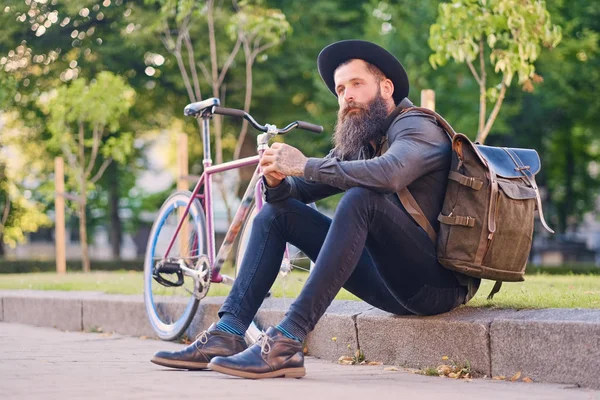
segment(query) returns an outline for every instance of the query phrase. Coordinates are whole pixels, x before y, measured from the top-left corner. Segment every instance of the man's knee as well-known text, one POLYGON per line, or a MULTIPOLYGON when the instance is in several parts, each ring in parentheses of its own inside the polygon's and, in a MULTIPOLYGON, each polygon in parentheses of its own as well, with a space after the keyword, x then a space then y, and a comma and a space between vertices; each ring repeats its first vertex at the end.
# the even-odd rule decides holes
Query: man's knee
POLYGON ((361 187, 353 187, 346 191, 339 204, 337 208, 350 209, 367 209, 371 206, 376 202, 384 198, 383 194, 379 193, 367 188, 361 187))
POLYGON ((297 200, 289 198, 278 202, 270 203, 264 202, 263 206, 254 219, 254 224, 263 224, 267 222, 271 222, 275 218, 294 208, 296 205, 297 200))

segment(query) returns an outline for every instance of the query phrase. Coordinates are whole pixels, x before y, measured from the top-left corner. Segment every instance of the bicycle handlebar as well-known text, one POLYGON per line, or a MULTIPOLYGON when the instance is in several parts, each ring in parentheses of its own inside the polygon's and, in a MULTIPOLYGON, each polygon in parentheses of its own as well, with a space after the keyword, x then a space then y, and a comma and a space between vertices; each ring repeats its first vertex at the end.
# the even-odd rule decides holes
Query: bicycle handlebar
POLYGON ((246 117, 246 113, 242 110, 228 108, 220 107, 214 107, 212 111, 213 114, 217 114, 230 116, 240 118, 244 118, 246 117))
MULTIPOLYGON (((261 125, 249 114, 242 110, 220 107, 220 103, 218 99, 212 98, 203 101, 187 105, 184 110, 184 115, 198 117, 207 117, 213 114, 224 115, 245 119, 256 129, 262 132, 268 132, 271 125, 261 125)), ((323 132, 323 128, 324 127, 303 121, 296 121, 287 125, 286 127, 274 130, 278 134, 284 134, 296 128, 319 133, 323 132)))
POLYGON ((318 133, 320 133, 323 131, 323 127, 319 125, 317 125, 303 121, 296 121, 298 125, 298 128, 301 129, 311 131, 318 133))

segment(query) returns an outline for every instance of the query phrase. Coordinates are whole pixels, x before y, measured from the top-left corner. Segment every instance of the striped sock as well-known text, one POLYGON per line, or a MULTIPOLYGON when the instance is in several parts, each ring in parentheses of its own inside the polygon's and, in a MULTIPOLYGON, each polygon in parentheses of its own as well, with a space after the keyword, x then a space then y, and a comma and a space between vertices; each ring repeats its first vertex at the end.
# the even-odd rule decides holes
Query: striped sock
POLYGON ((228 313, 224 313, 220 320, 217 322, 216 327, 219 330, 230 333, 240 336, 244 336, 245 333, 248 327, 238 318, 233 315, 228 313))
POLYGON ((296 340, 300 342, 304 341, 307 335, 307 331, 289 318, 285 318, 280 324, 275 327, 278 330, 285 336, 291 339, 296 340))

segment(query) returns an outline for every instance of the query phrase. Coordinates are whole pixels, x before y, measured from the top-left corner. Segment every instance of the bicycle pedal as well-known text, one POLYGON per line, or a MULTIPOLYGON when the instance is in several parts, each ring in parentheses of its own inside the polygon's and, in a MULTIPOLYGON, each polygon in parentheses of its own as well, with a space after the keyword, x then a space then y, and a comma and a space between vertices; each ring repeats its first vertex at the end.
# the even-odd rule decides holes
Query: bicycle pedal
POLYGON ((156 281, 164 286, 171 287, 178 287, 184 285, 184 277, 180 267, 179 263, 174 262, 170 261, 159 262, 155 268, 153 272, 153 277, 156 281), (166 275, 173 275, 173 274, 177 276, 177 281, 173 281, 166 278, 166 275))

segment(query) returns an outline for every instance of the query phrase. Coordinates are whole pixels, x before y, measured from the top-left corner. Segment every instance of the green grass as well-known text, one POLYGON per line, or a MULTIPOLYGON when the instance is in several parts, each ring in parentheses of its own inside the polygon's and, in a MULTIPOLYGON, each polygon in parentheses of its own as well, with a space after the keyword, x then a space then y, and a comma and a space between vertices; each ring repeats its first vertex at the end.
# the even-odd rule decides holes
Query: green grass
MULTIPOLYGON (((557 275, 540 274, 526 276, 526 281, 521 283, 504 283, 502 290, 489 302, 486 298, 494 282, 484 281, 479 291, 468 306, 502 308, 547 308, 551 307, 566 308, 600 308, 600 275, 557 275)), ((82 291, 97 291, 115 294, 143 294, 143 273, 131 271, 117 271, 115 272, 94 272, 87 274, 76 272, 70 272, 62 276, 52 273, 4 274, 0 275, 0 289, 20 289, 82 291)), ((272 290, 274 297, 296 297, 303 285, 307 275, 303 273, 292 273, 284 279, 278 278, 272 290)), ((228 286, 217 284, 212 284, 209 296, 224 296, 230 291, 228 286)), ((358 300, 355 296, 343 290, 338 294, 337 299, 358 300)))
POLYGON ((504 282, 500 292, 495 295, 492 301, 485 299, 493 287, 494 281, 483 281, 477 295, 469 302, 469 306, 504 308, 600 308, 600 275, 559 275, 537 274, 526 276, 524 282, 504 282))

